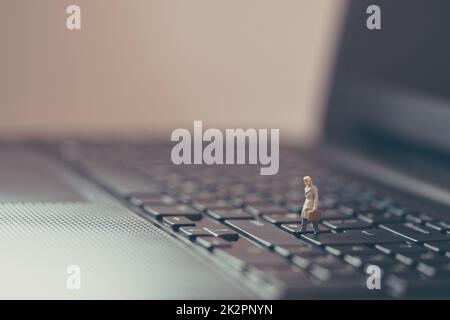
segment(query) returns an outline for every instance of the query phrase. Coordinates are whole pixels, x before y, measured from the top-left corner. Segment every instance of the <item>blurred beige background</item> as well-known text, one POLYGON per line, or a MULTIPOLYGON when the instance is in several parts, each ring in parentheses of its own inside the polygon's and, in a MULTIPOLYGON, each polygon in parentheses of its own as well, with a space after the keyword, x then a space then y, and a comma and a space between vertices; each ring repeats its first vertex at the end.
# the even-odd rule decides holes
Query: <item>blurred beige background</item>
POLYGON ((192 128, 192 120, 204 120, 204 127, 229 127, 281 128, 281 137, 285 139, 294 137, 304 142, 318 137, 330 67, 332 63, 345 1, 341 0, 61 0, 0 0, 0 134, 1 138, 40 136, 54 137, 80 135, 151 133, 181 127, 192 128), (82 11, 82 31, 66 30, 66 7, 71 4, 79 4, 82 11))

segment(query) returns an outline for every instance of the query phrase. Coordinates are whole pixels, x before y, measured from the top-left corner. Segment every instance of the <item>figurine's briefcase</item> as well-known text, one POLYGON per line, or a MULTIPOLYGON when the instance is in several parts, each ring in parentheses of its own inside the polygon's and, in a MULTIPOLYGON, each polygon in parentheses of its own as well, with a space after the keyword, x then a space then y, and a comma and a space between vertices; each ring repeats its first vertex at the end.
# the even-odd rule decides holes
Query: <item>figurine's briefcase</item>
POLYGON ((312 210, 308 211, 307 216, 308 221, 319 221, 321 218, 321 211, 318 209, 314 209, 316 210, 312 210))

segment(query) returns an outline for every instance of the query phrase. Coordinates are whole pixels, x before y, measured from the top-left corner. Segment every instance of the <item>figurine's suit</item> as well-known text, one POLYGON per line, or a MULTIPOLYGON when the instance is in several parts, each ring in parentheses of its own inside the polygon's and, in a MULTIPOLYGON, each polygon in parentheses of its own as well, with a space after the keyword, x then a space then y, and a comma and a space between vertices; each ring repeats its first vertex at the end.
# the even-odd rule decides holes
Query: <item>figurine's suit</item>
MULTIPOLYGON (((307 213, 314 208, 319 208, 319 201, 318 190, 316 186, 312 185, 310 186, 312 187, 305 187, 305 199, 302 210, 301 215, 302 222, 301 226, 300 231, 306 231, 308 220, 307 221, 308 218, 307 213)), ((319 232, 319 227, 317 222, 313 220, 312 224, 315 232, 319 232)))

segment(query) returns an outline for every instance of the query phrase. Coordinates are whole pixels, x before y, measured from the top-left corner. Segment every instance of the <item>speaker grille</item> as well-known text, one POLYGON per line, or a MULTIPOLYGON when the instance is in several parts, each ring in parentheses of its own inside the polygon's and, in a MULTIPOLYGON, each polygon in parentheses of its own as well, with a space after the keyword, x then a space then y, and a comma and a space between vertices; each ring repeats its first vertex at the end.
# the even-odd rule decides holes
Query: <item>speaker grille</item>
POLYGON ((0 275, 0 298, 7 298, 131 298, 135 299, 214 298, 235 298, 248 297, 244 291, 229 281, 211 265, 202 262, 191 254, 183 244, 156 227, 148 221, 125 208, 115 204, 105 203, 65 203, 14 203, 0 204, 0 250, 1 254, 0 275), (73 279, 73 274, 67 274, 67 267, 73 265, 79 266, 81 273, 80 290, 70 290, 67 285, 68 279, 73 279))

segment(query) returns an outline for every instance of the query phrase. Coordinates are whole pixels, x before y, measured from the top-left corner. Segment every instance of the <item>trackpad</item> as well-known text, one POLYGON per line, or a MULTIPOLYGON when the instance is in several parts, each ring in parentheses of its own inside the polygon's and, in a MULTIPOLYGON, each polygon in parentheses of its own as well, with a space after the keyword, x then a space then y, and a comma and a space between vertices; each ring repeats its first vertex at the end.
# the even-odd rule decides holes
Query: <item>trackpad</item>
POLYGON ((0 203, 23 202, 64 202, 85 201, 85 199, 60 175, 54 169, 54 163, 50 160, 31 151, 15 148, 2 148, 0 151, 0 203))

